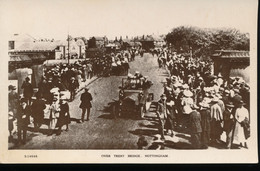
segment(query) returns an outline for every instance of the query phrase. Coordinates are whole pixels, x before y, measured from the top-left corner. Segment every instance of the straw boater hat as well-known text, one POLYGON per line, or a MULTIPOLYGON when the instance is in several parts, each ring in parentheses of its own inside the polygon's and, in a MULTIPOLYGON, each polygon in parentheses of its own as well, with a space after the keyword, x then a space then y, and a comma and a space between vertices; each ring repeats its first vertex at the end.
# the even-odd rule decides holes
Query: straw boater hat
POLYGON ((60 100, 66 100, 67 99, 64 95, 60 97, 60 100))
POLYGON ((163 94, 160 96, 162 99, 166 99, 167 98, 165 94, 163 94))
POLYGON ((219 97, 217 98, 222 99, 222 96, 218 93, 216 93, 216 97, 219 97))
POLYGON ((179 83, 177 81, 174 85, 173 83, 173 87, 178 88, 176 87, 181 87, 183 86, 179 83))
POLYGON ((213 100, 212 98, 211 103, 217 103, 219 100, 219 98, 215 96, 214 98, 213 96, 213 100))
POLYGON ((203 80, 203 78, 201 76, 197 79, 199 80, 203 80))
POLYGON ((189 90, 185 90, 183 93, 183 94, 185 97, 189 97, 193 96, 193 93, 189 90))
POLYGON ((218 75, 218 78, 223 78, 222 74, 220 72, 218 75))
POLYGON ((182 89, 188 89, 189 88, 188 84, 184 84, 182 87, 184 88, 182 89))
POLYGON ((50 91, 50 93, 58 93, 59 92, 59 88, 57 86, 56 88, 52 88, 50 91))
POLYGON ((194 103, 191 107, 193 108, 191 109, 199 109, 199 107, 195 104, 194 103))
POLYGON ((245 104, 243 100, 241 100, 237 102, 239 103, 237 104, 241 104, 244 105, 245 104))
POLYGON ((230 91, 226 89, 224 92, 226 93, 224 94, 230 94, 230 91))
POLYGON ((203 101, 199 103, 199 107, 200 106, 204 108, 209 108, 210 107, 209 104, 205 101, 207 100, 203 100, 203 101))
POLYGON ((234 106, 232 102, 227 102, 229 103, 225 104, 226 107, 230 107, 233 108, 234 106))

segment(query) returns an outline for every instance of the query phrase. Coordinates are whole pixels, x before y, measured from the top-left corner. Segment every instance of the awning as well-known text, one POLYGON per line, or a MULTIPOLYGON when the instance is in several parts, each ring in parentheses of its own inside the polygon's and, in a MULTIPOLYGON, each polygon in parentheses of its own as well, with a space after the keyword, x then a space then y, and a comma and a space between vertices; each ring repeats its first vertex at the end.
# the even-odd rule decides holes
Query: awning
POLYGON ((46 60, 46 57, 42 54, 36 54, 38 55, 34 54, 29 56, 31 57, 30 58, 33 60, 46 60))
POLYGON ((30 57, 27 55, 16 55, 14 56, 10 56, 10 60, 8 61, 13 62, 26 62, 24 61, 31 62, 32 61, 30 57))

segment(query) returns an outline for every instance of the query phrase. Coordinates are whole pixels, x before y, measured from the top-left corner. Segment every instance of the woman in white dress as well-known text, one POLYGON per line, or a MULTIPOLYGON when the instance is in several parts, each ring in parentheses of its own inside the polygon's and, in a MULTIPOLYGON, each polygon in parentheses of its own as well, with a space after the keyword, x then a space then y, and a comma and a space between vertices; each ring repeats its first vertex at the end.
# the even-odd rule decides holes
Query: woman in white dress
POLYGON ((50 129, 49 135, 52 135, 55 130, 57 122, 58 116, 59 118, 59 113, 60 109, 58 100, 59 99, 55 98, 54 97, 53 102, 50 107, 50 118, 49 131, 50 129))
POLYGON ((240 101, 236 110, 235 115, 236 122, 234 132, 234 136, 233 143, 236 144, 240 144, 238 145, 243 146, 243 144, 245 148, 247 148, 247 144, 245 134, 244 129, 242 125, 242 122, 249 119, 249 113, 247 109, 243 107, 244 102, 242 101, 240 101))

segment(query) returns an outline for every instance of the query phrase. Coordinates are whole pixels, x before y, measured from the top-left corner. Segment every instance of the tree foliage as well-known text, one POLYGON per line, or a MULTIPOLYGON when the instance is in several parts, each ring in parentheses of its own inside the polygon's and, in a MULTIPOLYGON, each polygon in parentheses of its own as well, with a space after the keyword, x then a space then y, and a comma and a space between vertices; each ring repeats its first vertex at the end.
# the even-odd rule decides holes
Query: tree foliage
POLYGON ((205 58, 209 57, 217 50, 249 50, 249 35, 242 33, 238 30, 233 28, 223 29, 202 29, 197 27, 179 26, 181 27, 173 28, 171 32, 166 35, 166 41, 169 45, 171 43, 172 47, 179 53, 188 53, 192 49, 193 57, 201 57, 205 58))

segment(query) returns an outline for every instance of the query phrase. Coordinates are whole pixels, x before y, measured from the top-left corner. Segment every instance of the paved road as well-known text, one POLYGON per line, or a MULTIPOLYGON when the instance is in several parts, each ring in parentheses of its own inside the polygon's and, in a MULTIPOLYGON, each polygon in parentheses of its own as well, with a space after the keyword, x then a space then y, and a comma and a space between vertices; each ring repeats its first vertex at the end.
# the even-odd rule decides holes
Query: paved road
MULTIPOLYGON (((28 132, 28 143, 22 146, 11 148, 20 149, 137 149, 137 142, 141 134, 144 135, 148 142, 146 149, 153 149, 163 147, 166 149, 190 149, 190 135, 182 130, 176 130, 174 137, 166 136, 165 142, 160 141, 157 126, 158 123, 154 112, 154 108, 152 107, 143 120, 139 120, 127 118, 119 118, 115 119, 111 117, 110 113, 104 110, 107 104, 118 98, 118 86, 121 85, 121 80, 124 76, 111 76, 98 79, 89 85, 90 92, 93 96, 93 107, 91 112, 90 121, 82 123, 76 123, 81 117, 81 111, 79 107, 80 102, 79 98, 82 92, 79 93, 74 101, 70 103, 70 108, 72 121, 69 127, 69 132, 63 131, 61 135, 57 136, 56 135, 46 136, 47 126, 43 125, 40 133, 28 132)), ((157 58, 149 54, 144 54, 144 57, 137 56, 135 61, 130 63, 130 72, 133 73, 137 70, 141 72, 143 75, 147 75, 154 84, 151 88, 150 91, 154 93, 154 101, 158 100, 163 91, 163 87, 162 82, 164 82, 167 75, 168 75, 165 69, 159 69, 157 63, 157 58)), ((214 145, 209 148, 223 148, 223 146, 214 146, 214 145)))
MULTIPOLYGON (((63 131, 61 135, 57 136, 56 135, 50 136, 45 135, 47 126, 43 125, 40 133, 29 132, 29 142, 23 146, 17 147, 24 149, 138 149, 136 144, 140 134, 147 134, 148 131, 142 132, 143 127, 149 127, 148 120, 136 120, 124 118, 115 119, 111 117, 110 113, 104 111, 105 106, 114 99, 118 99, 118 87, 121 83, 122 76, 111 76, 98 79, 90 85, 89 84, 90 92, 93 96, 93 107, 91 113, 90 121, 82 123, 77 123, 77 121, 81 116, 81 111, 78 106, 80 102, 79 98, 82 92, 77 95, 75 100, 70 103, 70 107, 72 120, 68 132, 63 131)), ((157 100, 162 92, 162 83, 167 75, 166 71, 157 67, 157 58, 153 57, 149 54, 145 54, 143 58, 137 56, 135 61, 130 63, 130 72, 133 73, 137 70, 141 72, 143 75, 147 75, 154 84, 151 89, 154 94, 155 99, 157 100)), ((152 130, 151 135, 155 132, 158 132, 152 130)), ((153 139, 152 135, 147 138, 153 139)), ((148 113, 147 116, 152 115, 148 113)))

